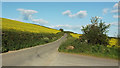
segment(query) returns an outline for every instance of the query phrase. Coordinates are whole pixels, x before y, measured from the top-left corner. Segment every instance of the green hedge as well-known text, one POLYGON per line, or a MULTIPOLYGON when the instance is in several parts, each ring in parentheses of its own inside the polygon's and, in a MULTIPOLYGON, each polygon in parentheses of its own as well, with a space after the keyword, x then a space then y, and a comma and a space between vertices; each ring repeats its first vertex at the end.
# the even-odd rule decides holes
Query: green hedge
POLYGON ((10 30, 3 30, 2 33, 2 52, 6 52, 14 50, 16 50, 24 48, 31 47, 42 44, 48 43, 54 41, 58 39, 62 36, 63 36, 64 33, 61 32, 56 34, 44 33, 32 33, 28 32, 18 31, 12 29, 10 30))

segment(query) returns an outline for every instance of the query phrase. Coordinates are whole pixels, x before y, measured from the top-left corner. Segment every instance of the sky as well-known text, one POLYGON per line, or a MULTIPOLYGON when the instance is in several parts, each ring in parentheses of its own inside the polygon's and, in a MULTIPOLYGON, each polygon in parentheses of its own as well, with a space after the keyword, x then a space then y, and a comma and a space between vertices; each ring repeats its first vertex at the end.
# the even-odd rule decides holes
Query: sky
POLYGON ((36 24, 49 27, 51 28, 58 29, 63 28, 63 29, 68 31, 72 31, 76 33, 82 34, 81 27, 86 25, 91 24, 90 18, 97 16, 98 18, 103 20, 106 24, 111 24, 110 28, 109 29, 108 35, 111 36, 116 36, 118 33, 118 18, 120 18, 120 16, 118 14, 118 3, 116 2, 3 2, 2 5, 2 17, 5 18, 16 20, 28 23, 36 24))
POLYGON ((120 0, 2 0, 2 2, 118 2, 120 0))

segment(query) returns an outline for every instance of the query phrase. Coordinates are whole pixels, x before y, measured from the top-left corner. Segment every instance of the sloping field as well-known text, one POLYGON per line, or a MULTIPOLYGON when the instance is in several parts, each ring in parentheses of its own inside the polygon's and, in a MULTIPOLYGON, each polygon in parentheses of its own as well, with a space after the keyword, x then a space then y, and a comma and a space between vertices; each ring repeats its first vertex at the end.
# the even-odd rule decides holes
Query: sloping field
POLYGON ((8 19, 2 18, 2 29, 4 30, 13 29, 26 32, 40 33, 57 33, 61 31, 49 28, 43 27, 44 26, 34 25, 29 23, 25 23, 18 21, 8 19))

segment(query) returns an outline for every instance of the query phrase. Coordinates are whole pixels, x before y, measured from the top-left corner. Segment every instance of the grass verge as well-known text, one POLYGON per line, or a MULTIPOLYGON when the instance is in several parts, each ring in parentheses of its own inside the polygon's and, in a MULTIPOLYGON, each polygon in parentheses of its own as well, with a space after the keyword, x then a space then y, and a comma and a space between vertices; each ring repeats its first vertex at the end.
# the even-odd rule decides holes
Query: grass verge
POLYGON ((58 50, 60 52, 72 53, 85 55, 89 55, 94 56, 107 58, 118 59, 118 57, 120 54, 119 55, 120 50, 119 52, 118 47, 109 47, 102 45, 94 45, 86 43, 83 43, 81 42, 76 38, 69 36, 68 39, 69 40, 67 40, 63 43, 61 44, 58 50), (73 46, 75 48, 73 49, 68 49, 66 48, 70 46, 73 46))

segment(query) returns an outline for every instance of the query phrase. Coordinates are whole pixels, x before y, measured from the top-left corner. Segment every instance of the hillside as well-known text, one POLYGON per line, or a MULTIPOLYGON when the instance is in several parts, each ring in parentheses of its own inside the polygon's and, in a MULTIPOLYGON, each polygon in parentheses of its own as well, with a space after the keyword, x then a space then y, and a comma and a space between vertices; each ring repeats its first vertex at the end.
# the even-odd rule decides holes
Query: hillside
POLYGON ((22 22, 8 19, 2 18, 2 52, 6 52, 10 51, 17 50, 24 48, 31 47, 38 45, 44 44, 54 41, 58 39, 62 36, 63 36, 64 33, 58 30, 53 29, 42 26, 37 25, 33 24, 27 23, 22 22))
POLYGON ((4 30, 13 29, 26 32, 40 33, 56 33, 61 32, 59 30, 51 29, 52 28, 47 28, 42 26, 30 24, 31 23, 26 23, 18 21, 8 19, 2 18, 2 29, 4 30))

